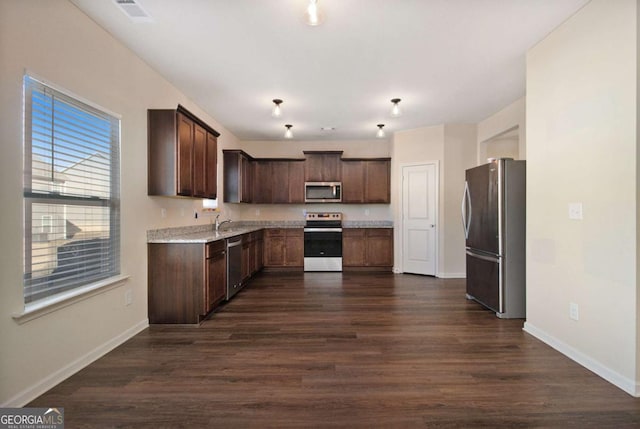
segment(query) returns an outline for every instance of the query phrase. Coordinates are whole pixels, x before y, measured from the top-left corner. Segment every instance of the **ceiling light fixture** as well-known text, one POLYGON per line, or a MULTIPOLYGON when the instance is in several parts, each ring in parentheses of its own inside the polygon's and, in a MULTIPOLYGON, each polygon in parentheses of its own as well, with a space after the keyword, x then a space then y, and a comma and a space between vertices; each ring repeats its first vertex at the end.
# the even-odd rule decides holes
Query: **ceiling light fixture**
POLYGON ((308 25, 312 26, 316 26, 322 23, 323 16, 320 11, 318 5, 318 0, 310 0, 306 10, 305 17, 305 21, 308 25))
POLYGON ((292 126, 293 125, 287 124, 284 126, 288 129, 285 131, 284 138, 289 139, 293 138, 293 134, 291 130, 292 126))
POLYGON ((386 125, 382 124, 378 124, 377 127, 379 128, 376 134, 376 137, 379 138, 383 138, 385 137, 385 133, 383 129, 383 127, 386 125))
POLYGON ((393 106, 391 112, 391 116, 395 117, 399 117, 402 114, 399 104, 401 100, 400 98, 393 98, 395 99, 391 99, 391 101, 393 104, 393 106))
POLYGON ((280 106, 280 104, 284 101, 280 99, 273 99, 274 106, 271 113, 273 117, 278 117, 282 116, 282 110, 280 106))

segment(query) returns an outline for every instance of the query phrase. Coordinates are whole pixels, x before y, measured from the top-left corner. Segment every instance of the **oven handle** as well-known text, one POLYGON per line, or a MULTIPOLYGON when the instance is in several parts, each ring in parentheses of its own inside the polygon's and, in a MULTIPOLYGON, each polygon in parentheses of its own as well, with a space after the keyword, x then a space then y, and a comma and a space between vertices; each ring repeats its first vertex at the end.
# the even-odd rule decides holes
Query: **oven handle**
POLYGON ((304 232, 342 232, 342 228, 304 228, 304 232))

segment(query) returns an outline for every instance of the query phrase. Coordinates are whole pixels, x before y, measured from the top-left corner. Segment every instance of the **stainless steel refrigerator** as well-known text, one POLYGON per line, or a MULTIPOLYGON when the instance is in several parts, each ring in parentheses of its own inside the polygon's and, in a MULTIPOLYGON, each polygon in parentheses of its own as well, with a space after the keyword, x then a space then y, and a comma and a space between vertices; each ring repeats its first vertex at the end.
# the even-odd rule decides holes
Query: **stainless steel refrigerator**
POLYGON ((525 318, 525 239, 526 161, 507 159, 497 159, 487 164, 466 170, 466 178, 462 206, 462 214, 466 245, 466 293, 468 299, 472 299, 492 310, 501 318, 525 318))

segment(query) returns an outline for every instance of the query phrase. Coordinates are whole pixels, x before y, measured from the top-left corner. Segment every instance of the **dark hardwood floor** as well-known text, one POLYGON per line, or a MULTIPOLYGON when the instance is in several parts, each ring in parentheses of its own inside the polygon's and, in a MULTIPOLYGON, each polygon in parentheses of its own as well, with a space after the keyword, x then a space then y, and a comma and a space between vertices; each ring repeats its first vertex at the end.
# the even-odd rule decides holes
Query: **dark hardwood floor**
POLYGON ((66 428, 90 427, 219 428, 250 427, 417 427, 438 428, 501 427, 616 428, 640 426, 640 402, 522 331, 523 320, 502 320, 464 297, 464 280, 443 280, 413 275, 324 273, 276 274, 260 274, 248 287, 198 328, 154 325, 28 405, 65 407, 66 428))

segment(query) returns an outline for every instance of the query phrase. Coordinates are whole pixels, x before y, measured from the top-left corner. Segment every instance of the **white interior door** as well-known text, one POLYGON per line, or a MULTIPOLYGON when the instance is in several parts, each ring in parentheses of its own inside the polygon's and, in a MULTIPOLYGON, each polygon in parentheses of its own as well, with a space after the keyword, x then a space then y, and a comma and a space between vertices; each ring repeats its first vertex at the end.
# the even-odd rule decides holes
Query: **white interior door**
POLYGON ((402 168, 403 180, 402 209, 403 259, 403 272, 410 273, 432 275, 436 275, 436 227, 437 205, 437 164, 423 164, 425 165, 406 166, 402 168))

